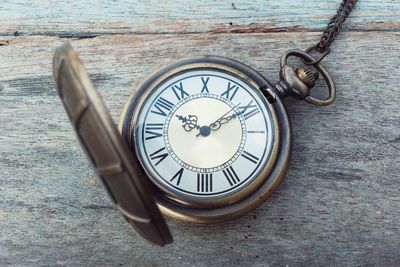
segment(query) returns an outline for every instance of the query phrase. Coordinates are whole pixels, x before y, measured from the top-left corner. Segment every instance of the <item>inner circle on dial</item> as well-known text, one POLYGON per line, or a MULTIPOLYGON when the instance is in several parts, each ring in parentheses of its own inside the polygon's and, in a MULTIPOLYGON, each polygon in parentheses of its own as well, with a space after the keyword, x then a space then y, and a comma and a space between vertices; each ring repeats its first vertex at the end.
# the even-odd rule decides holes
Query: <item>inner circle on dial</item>
POLYGON ((245 135, 243 134, 245 126, 242 116, 237 116, 238 112, 235 105, 225 98, 217 95, 207 94, 197 94, 184 99, 175 106, 167 118, 164 137, 166 146, 174 160, 190 169, 222 169, 224 164, 236 159, 244 145, 245 141, 245 135))

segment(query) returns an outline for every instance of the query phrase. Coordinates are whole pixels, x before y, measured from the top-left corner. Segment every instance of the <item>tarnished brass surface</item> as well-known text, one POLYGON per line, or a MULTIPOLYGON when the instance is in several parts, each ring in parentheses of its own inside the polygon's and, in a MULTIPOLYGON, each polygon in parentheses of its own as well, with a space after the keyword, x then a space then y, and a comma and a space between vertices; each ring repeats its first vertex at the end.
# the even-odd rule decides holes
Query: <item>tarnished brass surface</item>
POLYGON ((94 87, 78 56, 69 44, 65 44, 56 50, 53 64, 56 87, 82 146, 109 194, 124 217, 135 229, 138 233, 148 240, 159 245, 164 245, 172 242, 172 238, 166 225, 151 195, 149 186, 143 178, 144 174, 138 162, 134 160, 132 154, 117 129, 97 91, 94 87))
POLYGON ((297 75, 302 82, 308 86, 308 88, 312 88, 315 86, 315 82, 317 81, 319 77, 319 73, 314 70, 313 70, 311 66, 303 66, 305 67, 300 67, 295 70, 297 75))
MULTIPOLYGON (((272 112, 273 121, 275 129, 275 142, 272 154, 268 162, 255 180, 244 189, 235 194, 223 199, 215 199, 200 203, 193 199, 187 198, 183 199, 182 196, 163 190, 162 185, 158 184, 157 180, 148 175, 155 185, 155 194, 156 200, 162 212, 167 215, 181 220, 199 223, 207 223, 224 221, 229 220, 244 214, 255 208, 267 199, 277 187, 283 178, 286 171, 291 149, 291 129, 288 117, 284 106, 280 99, 275 99, 275 103, 269 103, 265 98, 265 103, 272 112)), ((138 112, 148 96, 155 87, 167 78, 179 72, 191 69, 211 68, 218 69, 233 73, 245 80, 256 88, 272 88, 271 84, 267 81, 258 73, 249 67, 238 62, 226 58, 206 56, 204 57, 186 59, 166 67, 156 72, 140 85, 138 87, 128 101, 122 113, 119 127, 123 136, 128 142, 132 150, 135 150, 135 128, 137 121, 138 112)))
POLYGON ((333 80, 330 74, 322 64, 312 56, 308 53, 303 51, 297 50, 287 50, 281 57, 280 63, 281 69, 280 73, 281 81, 274 85, 281 96, 285 97, 289 95, 299 99, 303 99, 307 102, 319 106, 325 106, 330 104, 334 102, 336 95, 336 88, 333 80), (328 97, 324 99, 317 99, 310 95, 310 90, 312 87, 307 86, 299 77, 295 72, 293 67, 287 64, 288 57, 296 57, 304 61, 305 65, 310 65, 310 62, 315 62, 311 64, 322 76, 327 86, 328 92, 328 97))

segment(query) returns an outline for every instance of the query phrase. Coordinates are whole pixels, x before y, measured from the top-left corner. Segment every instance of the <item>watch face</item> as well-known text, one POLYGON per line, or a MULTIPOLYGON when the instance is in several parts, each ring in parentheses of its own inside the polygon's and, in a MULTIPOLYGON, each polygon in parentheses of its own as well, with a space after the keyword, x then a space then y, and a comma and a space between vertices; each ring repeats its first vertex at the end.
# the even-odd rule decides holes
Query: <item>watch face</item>
POLYGON ((273 110, 254 83, 244 78, 240 73, 221 68, 200 67, 183 67, 157 80, 152 87, 143 94, 135 120, 134 140, 139 160, 152 181, 158 188, 171 197, 187 203, 217 200, 228 203, 244 196, 266 179, 265 169, 270 168, 274 158, 273 153, 277 140, 277 129, 273 110))

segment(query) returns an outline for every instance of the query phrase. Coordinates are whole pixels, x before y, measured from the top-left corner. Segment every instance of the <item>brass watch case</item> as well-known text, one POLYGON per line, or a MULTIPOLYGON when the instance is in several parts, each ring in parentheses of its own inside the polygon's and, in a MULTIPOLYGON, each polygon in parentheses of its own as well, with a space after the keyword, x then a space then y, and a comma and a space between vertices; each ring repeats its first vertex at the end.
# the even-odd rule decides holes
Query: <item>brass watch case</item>
MULTIPOLYGON (((179 195, 172 192, 166 192, 158 182, 148 172, 147 175, 153 184, 153 196, 162 213, 168 216, 184 221, 198 223, 212 223, 230 220, 240 216, 254 209, 266 200, 279 185, 285 175, 290 157, 292 144, 291 124, 284 105, 279 97, 275 95, 270 103, 260 92, 260 96, 271 111, 271 117, 273 121, 275 134, 273 147, 269 158, 262 170, 254 180, 242 190, 227 197, 214 199, 200 202, 188 197, 183 198, 179 195)), ((262 75, 248 66, 236 61, 222 57, 208 56, 185 59, 163 68, 155 72, 136 88, 128 100, 122 112, 119 127, 122 136, 127 142, 135 159, 140 161, 135 143, 136 125, 139 111, 149 95, 157 86, 170 77, 185 71, 201 69, 215 69, 233 74, 256 88, 274 88, 262 75)))

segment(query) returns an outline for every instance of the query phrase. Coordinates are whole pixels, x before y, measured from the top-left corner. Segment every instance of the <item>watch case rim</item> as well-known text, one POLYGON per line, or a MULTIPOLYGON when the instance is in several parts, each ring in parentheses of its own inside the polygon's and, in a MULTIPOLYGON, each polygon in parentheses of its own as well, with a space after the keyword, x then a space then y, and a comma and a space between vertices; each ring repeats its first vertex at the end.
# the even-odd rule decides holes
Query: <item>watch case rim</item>
MULTIPOLYGON (((204 223, 225 221, 242 215, 255 208, 267 199, 279 185, 285 175, 291 152, 292 141, 291 126, 286 109, 281 99, 277 97, 271 107, 267 107, 274 115, 273 123, 275 128, 276 133, 275 137, 278 142, 274 142, 274 147, 271 154, 272 160, 268 159, 269 166, 263 168, 258 176, 266 176, 257 183, 238 198, 236 196, 228 202, 224 200, 224 207, 217 201, 213 200, 210 202, 202 201, 203 207, 197 206, 195 201, 190 203, 186 203, 187 199, 181 202, 180 198, 172 198, 167 196, 160 192, 158 188, 153 189, 156 202, 163 214, 180 220, 198 223, 204 223), (277 171, 277 165, 281 169, 277 171), (206 210, 205 206, 211 207, 206 210)), ((273 87, 262 75, 250 67, 238 61, 224 57, 214 56, 204 56, 184 59, 157 70, 150 75, 140 84, 136 88, 133 94, 129 97, 121 114, 119 125, 119 129, 122 136, 128 143, 132 152, 137 160, 140 161, 135 144, 133 152, 132 145, 135 141, 133 137, 136 131, 135 126, 139 111, 145 99, 159 82, 165 79, 164 77, 170 77, 172 73, 178 73, 182 69, 188 69, 188 66, 195 67, 220 67, 238 72, 244 75, 246 80, 259 88, 269 88, 273 89, 273 87)), ((142 165, 142 167, 149 178, 154 183, 153 179, 142 165)), ((268 103, 267 99, 260 92, 260 96, 268 103)))

